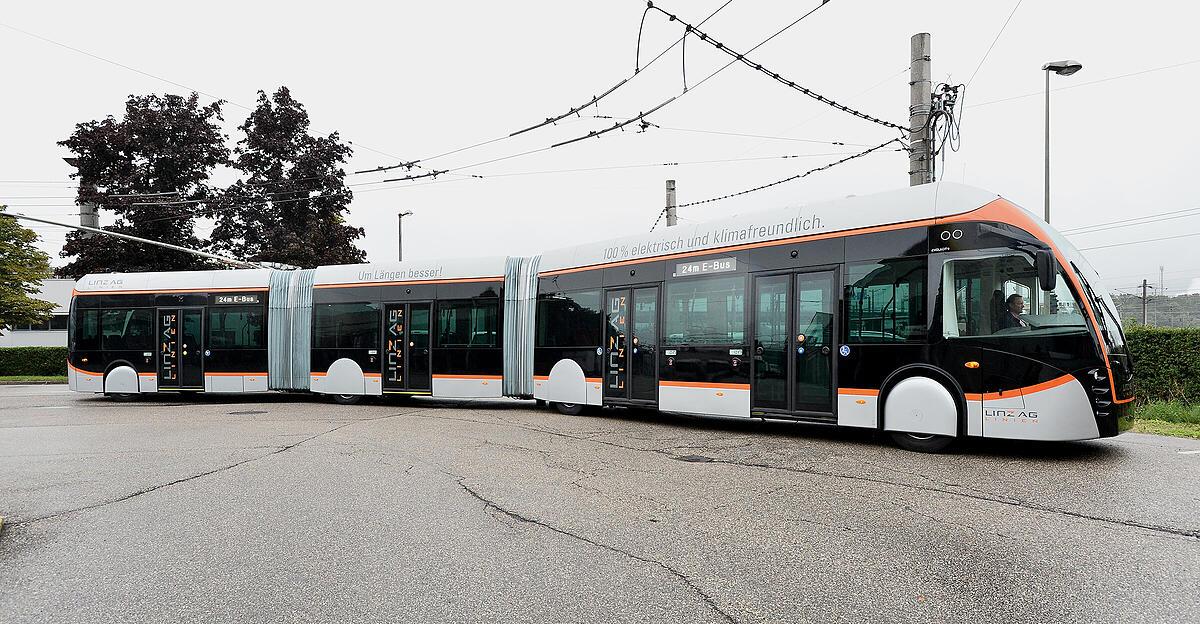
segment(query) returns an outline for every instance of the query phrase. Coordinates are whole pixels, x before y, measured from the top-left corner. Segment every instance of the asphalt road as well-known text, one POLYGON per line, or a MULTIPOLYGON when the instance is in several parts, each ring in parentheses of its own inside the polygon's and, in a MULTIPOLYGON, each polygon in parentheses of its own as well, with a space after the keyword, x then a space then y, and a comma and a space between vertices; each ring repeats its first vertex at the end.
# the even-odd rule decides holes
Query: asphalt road
POLYGON ((125 403, 70 393, 62 386, 0 386, 0 622, 510 622, 1062 622, 1200 621, 1200 442, 1144 435, 1073 444, 971 443, 946 456, 902 452, 867 433, 805 426, 717 421, 616 410, 569 418, 516 401, 395 403, 342 407, 303 397, 156 399, 125 403))

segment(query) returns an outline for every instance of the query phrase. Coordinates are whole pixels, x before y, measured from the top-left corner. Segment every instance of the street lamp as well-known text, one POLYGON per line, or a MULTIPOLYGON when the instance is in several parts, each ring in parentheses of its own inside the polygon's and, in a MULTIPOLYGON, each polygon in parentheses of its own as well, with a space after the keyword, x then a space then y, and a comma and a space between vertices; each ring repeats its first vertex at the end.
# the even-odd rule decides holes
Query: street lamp
POLYGON ((1044 214, 1046 222, 1050 223, 1050 76, 1051 72, 1063 76, 1069 76, 1081 70, 1082 66, 1079 62, 1071 60, 1064 60, 1045 63, 1042 67, 1046 77, 1045 100, 1046 104, 1045 111, 1045 183, 1044 214))
POLYGON ((398 261, 402 261, 403 257, 402 246, 402 221, 405 216, 410 216, 414 213, 410 211, 406 211, 398 213, 398 261))

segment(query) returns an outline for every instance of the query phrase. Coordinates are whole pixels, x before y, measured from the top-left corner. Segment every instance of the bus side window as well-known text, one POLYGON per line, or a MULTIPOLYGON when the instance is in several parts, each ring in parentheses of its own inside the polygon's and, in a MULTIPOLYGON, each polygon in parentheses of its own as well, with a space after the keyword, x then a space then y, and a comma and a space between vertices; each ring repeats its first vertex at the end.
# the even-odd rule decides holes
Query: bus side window
POLYGON ((600 292, 596 290, 562 293, 543 293, 538 297, 536 347, 583 347, 592 348, 601 345, 603 317, 600 300, 600 292))
POLYGON ((847 343, 868 343, 920 342, 926 339, 926 301, 925 294, 927 270, 925 257, 886 259, 871 263, 853 264, 848 267, 848 280, 846 308, 847 343))
POLYGON ((101 310, 95 309, 85 309, 75 308, 70 327, 71 347, 73 351, 79 351, 100 350, 100 345, 99 315, 101 310))
POLYGON ((498 301, 494 299, 444 301, 438 302, 438 347, 496 347, 498 343, 497 327, 498 323, 498 301))

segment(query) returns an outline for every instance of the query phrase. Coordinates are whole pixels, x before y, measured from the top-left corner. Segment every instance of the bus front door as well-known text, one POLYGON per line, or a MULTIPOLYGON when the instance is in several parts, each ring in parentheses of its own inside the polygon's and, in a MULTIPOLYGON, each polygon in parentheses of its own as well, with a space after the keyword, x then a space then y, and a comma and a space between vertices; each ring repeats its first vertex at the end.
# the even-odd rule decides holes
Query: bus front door
POLYGON ((834 368, 836 345, 837 275, 833 270, 758 276, 754 281, 754 334, 752 394, 752 416, 784 416, 828 420, 834 419, 834 368))
POLYGON ((658 310, 659 290, 657 286, 611 289, 606 294, 605 350, 603 388, 605 402, 645 405, 658 402, 658 310))
POLYGON ((172 308, 157 310, 157 362, 158 388, 166 390, 204 390, 204 367, 203 322, 204 310, 200 308, 172 308))
POLYGON ((417 303, 400 303, 386 304, 384 312, 384 322, 383 391, 396 393, 428 392, 431 388, 430 345, 430 302, 417 303))

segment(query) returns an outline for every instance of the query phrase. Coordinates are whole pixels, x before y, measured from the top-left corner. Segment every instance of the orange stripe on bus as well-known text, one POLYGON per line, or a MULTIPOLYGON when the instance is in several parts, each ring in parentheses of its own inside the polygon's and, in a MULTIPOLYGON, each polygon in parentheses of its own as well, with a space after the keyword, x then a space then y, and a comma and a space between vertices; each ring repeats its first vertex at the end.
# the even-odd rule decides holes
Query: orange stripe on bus
POLYGON ((198 293, 221 292, 265 292, 269 289, 265 287, 249 287, 245 288, 201 288, 179 289, 132 290, 81 291, 72 289, 72 296, 81 296, 115 294, 146 294, 169 293, 198 293))
POLYGON ((380 286, 426 284, 454 283, 491 282, 503 282, 504 276, 491 276, 489 277, 456 278, 450 279, 430 280, 395 281, 373 282, 349 283, 325 284, 314 285, 313 289, 338 288, 367 287, 380 286))
POLYGON ((227 377, 242 376, 267 376, 268 373, 264 372, 205 372, 204 375, 207 376, 227 377))
POLYGON ((533 377, 534 380, 543 381, 548 381, 550 376, 535 375, 533 377))
POLYGON ((102 374, 100 373, 88 371, 77 367, 73 365, 69 362, 67 362, 67 366, 71 369, 78 373, 94 376, 102 376, 102 374))
POLYGON ((704 382, 666 381, 659 381, 660 386, 684 387, 693 388, 722 389, 750 390, 750 384, 726 383, 704 382))
POLYGON ((868 396, 874 397, 879 395, 879 391, 875 389, 844 388, 843 388, 838 388, 838 395, 868 396))
POLYGON ((585 378, 585 382, 592 383, 600 383, 602 382, 602 378, 585 378))
POLYGON ((500 375, 476 375, 464 374, 460 375, 452 374, 435 374, 431 376, 436 379, 471 379, 494 380, 501 380, 504 378, 500 375))
POLYGON ((157 373, 152 372, 146 373, 148 372, 140 372, 139 371, 138 376, 145 377, 152 377, 157 375, 157 373))
POLYGON ((983 400, 995 400, 1007 397, 1022 395, 1027 395, 1055 388, 1069 383, 1075 380, 1074 376, 1069 375, 1063 375, 1054 379, 1029 386, 1008 390, 1002 390, 998 392, 980 393, 965 393, 965 398, 972 401, 983 400))

